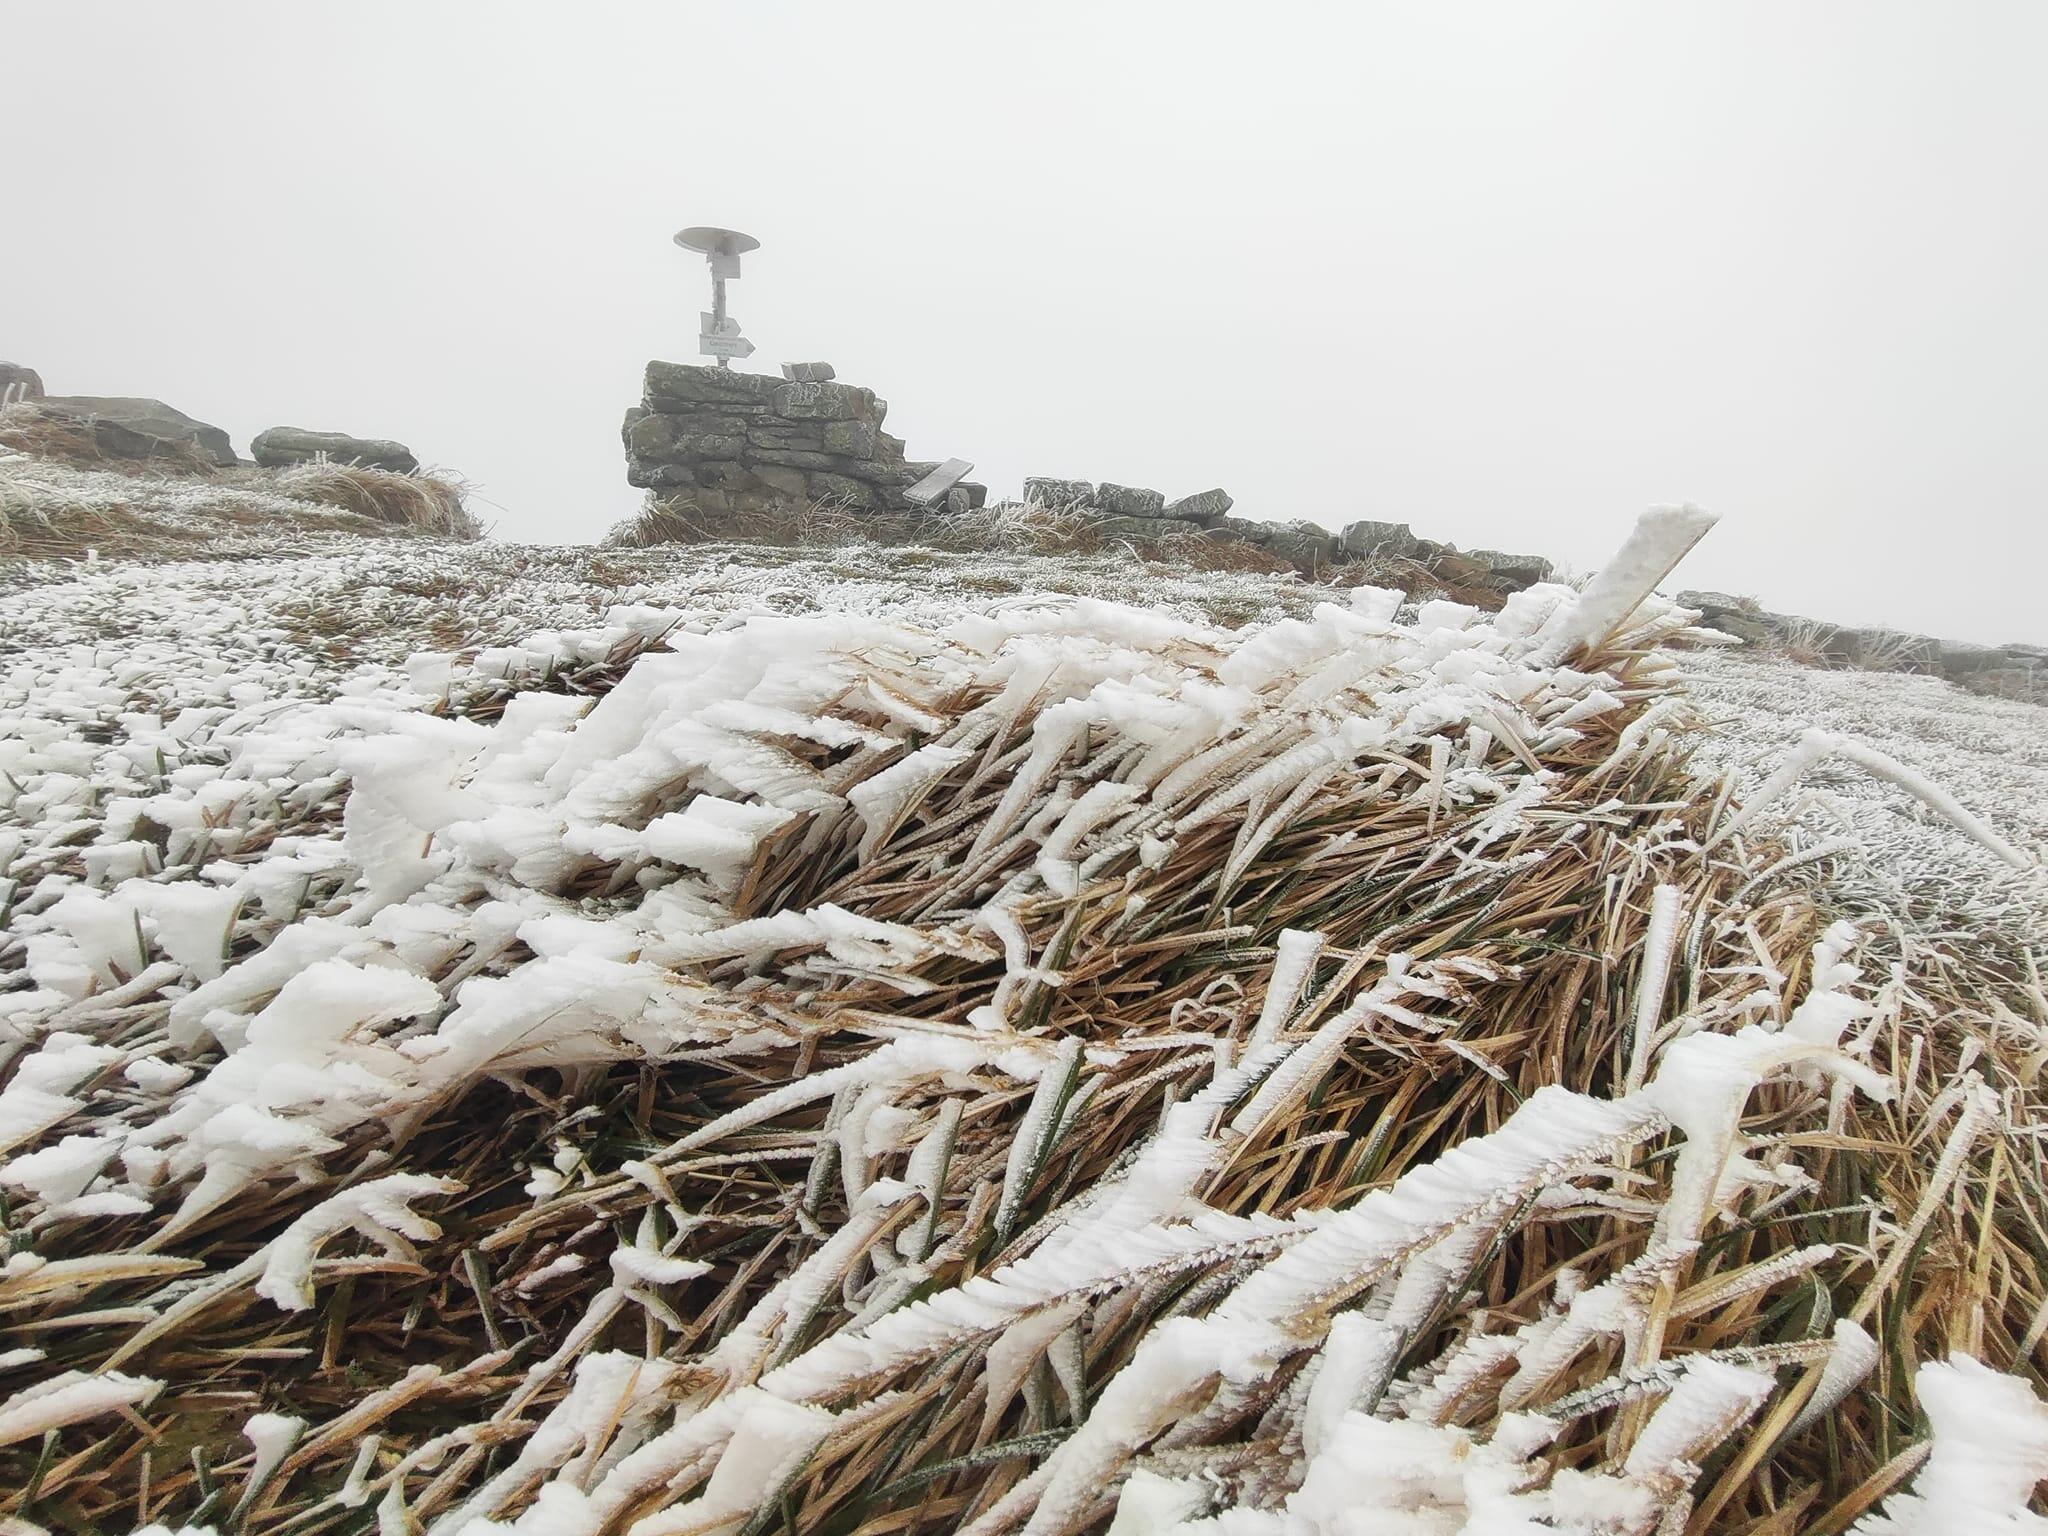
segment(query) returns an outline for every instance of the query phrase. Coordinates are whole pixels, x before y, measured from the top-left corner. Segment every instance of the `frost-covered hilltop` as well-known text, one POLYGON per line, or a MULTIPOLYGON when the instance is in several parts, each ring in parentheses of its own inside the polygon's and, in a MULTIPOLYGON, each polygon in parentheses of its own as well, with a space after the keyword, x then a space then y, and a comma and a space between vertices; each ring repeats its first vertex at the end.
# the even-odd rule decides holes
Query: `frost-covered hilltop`
POLYGON ((1725 1532, 2023 1530, 2047 1459, 2038 1105, 2048 754, 2041 710, 1911 679, 1746 661, 1633 581, 1531 587, 1496 612, 1248 571, 1196 574, 1114 557, 693 547, 599 552, 313 534, 258 557, 148 566, 99 559, 20 588, 0 613, 0 1242, 0 1514, 28 1531, 527 1532, 1725 1532))

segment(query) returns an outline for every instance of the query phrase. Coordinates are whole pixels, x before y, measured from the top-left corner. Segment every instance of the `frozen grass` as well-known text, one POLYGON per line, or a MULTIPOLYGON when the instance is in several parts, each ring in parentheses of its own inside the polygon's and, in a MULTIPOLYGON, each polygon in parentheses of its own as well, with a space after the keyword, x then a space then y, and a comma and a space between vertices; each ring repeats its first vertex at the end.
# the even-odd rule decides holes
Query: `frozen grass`
POLYGON ((1595 654, 1539 665, 1572 600, 1553 587, 1487 621, 1250 573, 1181 576, 1124 559, 883 551, 545 551, 423 542, 221 564, 95 568, 21 594, 3 615, 0 870, 11 883, 0 997, 17 1037, 0 1089, 10 1261, 0 1290, 1 1507, 53 1531, 206 1520, 225 1531, 456 1530, 492 1514, 528 1530, 1067 1531, 1121 1529, 1331 1530, 1344 1517, 1424 1529, 1841 1531, 1920 1469, 1927 1502, 2005 1519, 2038 1472, 2043 1300, 2038 866, 2012 869, 1898 785, 1834 762, 1732 835, 1743 799, 1812 723, 1868 736, 2036 854, 2048 767, 2038 710, 1971 699, 1966 721, 1864 674, 1800 674, 1656 647, 1682 620, 1653 604, 1595 654), (1953 1353, 2021 1374, 1979 1379, 1953 1353))

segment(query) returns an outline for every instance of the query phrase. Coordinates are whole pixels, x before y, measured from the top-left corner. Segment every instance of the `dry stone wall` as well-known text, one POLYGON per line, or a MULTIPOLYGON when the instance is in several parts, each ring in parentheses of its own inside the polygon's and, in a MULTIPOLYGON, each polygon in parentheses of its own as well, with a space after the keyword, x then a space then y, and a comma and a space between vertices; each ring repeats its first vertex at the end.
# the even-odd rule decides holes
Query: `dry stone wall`
MULTIPOLYGON (((654 360, 647 365, 642 402, 627 411, 623 428, 629 482, 713 517, 776 513, 824 501, 875 512, 909 510, 907 490, 938 465, 906 459, 904 441, 882 430, 888 404, 868 389, 837 381, 828 363, 785 364, 785 378, 654 360)), ((948 491, 942 507, 963 512, 984 504, 986 488, 964 481, 948 491)))

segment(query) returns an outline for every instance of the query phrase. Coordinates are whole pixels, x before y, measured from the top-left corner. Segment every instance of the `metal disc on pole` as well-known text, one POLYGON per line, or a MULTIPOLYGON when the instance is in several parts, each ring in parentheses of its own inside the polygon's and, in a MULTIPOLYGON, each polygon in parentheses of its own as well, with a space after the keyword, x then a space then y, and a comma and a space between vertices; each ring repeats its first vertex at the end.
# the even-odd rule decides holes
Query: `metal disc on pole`
POLYGON ((713 294, 713 308, 702 316, 699 353, 716 357, 720 368, 729 368, 732 357, 748 357, 754 350, 753 344, 741 335, 738 323, 725 314, 725 281, 740 277, 740 256, 761 246, 759 240, 742 232, 714 226, 690 226, 676 233, 673 241, 680 247, 704 254, 711 271, 713 294))

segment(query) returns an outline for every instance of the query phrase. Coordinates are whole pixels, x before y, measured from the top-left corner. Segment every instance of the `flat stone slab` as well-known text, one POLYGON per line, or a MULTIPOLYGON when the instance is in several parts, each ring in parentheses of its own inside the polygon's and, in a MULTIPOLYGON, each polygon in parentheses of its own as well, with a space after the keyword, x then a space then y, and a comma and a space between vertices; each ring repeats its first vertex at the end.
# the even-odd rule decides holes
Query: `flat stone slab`
POLYGON ((644 378, 644 392, 650 408, 669 409, 667 402, 682 402, 700 409, 706 406, 750 406, 764 410, 770 405, 775 391, 785 386, 777 377, 695 365, 657 361, 648 362, 644 378))
POLYGON ((963 459, 949 458, 906 488, 904 495, 913 505, 928 506, 945 501, 950 491, 972 471, 974 464, 963 459))
POLYGON ((1164 506, 1164 516, 1206 523, 1222 517, 1228 513, 1234 504, 1233 498, 1219 487, 1182 497, 1164 506))
POLYGON ((834 366, 826 362, 785 362, 779 366, 783 380, 794 382, 828 382, 836 377, 834 366))
POLYGON ((193 448, 215 466, 232 466, 238 461, 226 431, 190 417, 161 401, 137 397, 45 396, 39 403, 43 409, 74 419, 90 428, 101 451, 117 457, 149 458, 183 447, 193 448))
POLYGON ((261 431, 251 442, 251 456, 259 466, 280 467, 324 459, 332 463, 365 466, 408 474, 419 470, 419 462, 407 445, 394 440, 366 439, 342 433, 281 426, 261 431))

